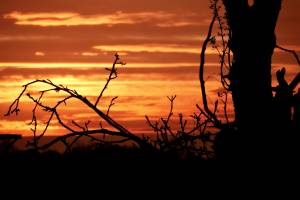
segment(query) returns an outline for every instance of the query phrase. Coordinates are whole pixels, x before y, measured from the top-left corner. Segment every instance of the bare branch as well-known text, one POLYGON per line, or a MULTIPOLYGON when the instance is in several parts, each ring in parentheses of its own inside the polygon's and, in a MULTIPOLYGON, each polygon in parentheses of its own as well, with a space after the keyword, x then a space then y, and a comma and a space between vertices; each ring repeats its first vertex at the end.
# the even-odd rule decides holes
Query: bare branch
POLYGON ((222 101, 224 106, 223 110, 224 108, 224 113, 227 125, 229 122, 229 120, 227 110, 228 97, 228 93, 226 92, 222 93, 225 95, 225 100, 222 101))
POLYGON ((228 43, 225 38, 227 35, 229 38, 230 33, 230 29, 227 25, 226 27, 226 22, 224 22, 224 17, 222 17, 219 13, 221 8, 222 7, 218 5, 219 0, 213 0, 212 3, 211 8, 212 8, 219 26, 219 30, 218 35, 221 39, 221 46, 222 46, 221 50, 219 49, 217 44, 216 43, 216 39, 210 41, 215 49, 216 49, 219 55, 220 63, 220 67, 221 81, 222 85, 226 90, 230 90, 230 85, 227 81, 228 77, 229 76, 224 74, 225 68, 226 67, 229 71, 231 66, 230 61, 230 49, 228 43), (228 55, 228 65, 230 66, 227 66, 226 61, 226 55, 228 55))
MULTIPOLYGON (((45 127, 43 132, 36 138, 38 142, 41 138, 42 138, 48 129, 49 126, 51 121, 52 121, 52 119, 54 115, 54 113, 56 109, 56 107, 52 108, 48 107, 49 106, 44 106, 40 101, 40 99, 37 100, 33 98, 30 94, 27 94, 28 97, 34 102, 41 107, 44 108, 45 111, 47 112, 51 112, 50 116, 46 124, 46 127, 45 127)), ((35 128, 36 130, 36 127, 35 128)))
POLYGON ((100 130, 95 130, 80 132, 75 132, 77 131, 58 137, 57 137, 48 143, 43 145, 37 148, 40 150, 44 150, 48 149, 54 145, 55 144, 61 141, 64 141, 69 138, 76 136, 85 136, 97 134, 104 134, 104 133, 108 135, 117 136, 122 136, 124 135, 119 132, 116 132, 105 129, 98 129, 100 130))
POLYGON ((82 126, 77 123, 76 121, 72 120, 72 123, 77 127, 81 129, 83 130, 81 131, 86 131, 85 127, 82 126))
POLYGON ((291 50, 278 45, 277 43, 275 47, 283 51, 293 54, 293 55, 295 58, 299 66, 300 66, 300 60, 295 50, 291 50))
POLYGON ((57 119, 59 124, 66 129, 71 132, 77 132, 74 130, 70 127, 65 124, 61 119, 58 113, 57 112, 56 110, 54 113, 56 117, 56 119, 57 119))
POLYGON ((157 126, 153 125, 148 116, 146 115, 145 117, 147 122, 149 126, 155 130, 157 130, 157 126))
POLYGON ((201 110, 200 114, 194 114, 193 118, 195 122, 193 127, 189 131, 187 127, 187 120, 184 120, 182 114, 179 114, 179 128, 176 132, 172 130, 170 123, 173 115, 173 106, 176 96, 168 97, 170 104, 170 111, 166 119, 161 118, 159 121, 152 123, 147 115, 146 120, 148 124, 153 130, 156 134, 156 139, 147 138, 154 144, 153 146, 161 151, 174 151, 178 153, 183 154, 182 157, 187 152, 192 153, 198 156, 205 156, 209 153, 213 157, 213 153, 206 149, 209 149, 205 146, 209 144, 203 141, 208 139, 210 137, 204 137, 207 125, 210 120, 206 119, 202 122, 200 118, 201 116, 205 117, 201 110))
MULTIPOLYGON (((38 108, 39 104, 37 103, 36 102, 36 104, 32 111, 32 121, 28 124, 31 125, 32 125, 33 123, 34 127, 35 128, 31 129, 33 133, 33 139, 34 137, 33 142, 34 148, 36 149, 38 145, 37 130, 37 125, 36 110, 38 108)), ((42 91, 40 96, 37 100, 37 102, 40 102, 40 101, 42 98, 44 94, 44 91, 43 93, 42 91)))
MULTIPOLYGON (((73 146, 80 138, 84 136, 82 133, 81 135, 79 135, 69 144, 67 142, 65 143, 69 145, 65 145, 67 146, 67 147, 64 153, 70 152, 73 146)), ((62 141, 67 141, 65 140, 67 139, 62 139, 62 141)))
POLYGON ((115 56, 115 60, 113 64, 111 69, 106 68, 106 70, 110 71, 110 73, 105 85, 104 86, 101 91, 95 103, 96 108, 98 104, 103 95, 104 91, 106 90, 108 85, 109 85, 110 81, 116 78, 117 78, 118 74, 117 76, 117 72, 116 65, 118 64, 125 65, 125 63, 121 62, 120 59, 119 55, 116 52, 115 56))
POLYGON ((300 82, 300 73, 298 73, 289 85, 290 92, 291 91, 293 91, 297 86, 300 82))
POLYGON ((19 104, 20 100, 24 93, 27 89, 28 85, 30 85, 30 83, 29 83, 25 85, 24 84, 22 92, 20 94, 14 101, 10 106, 7 113, 6 112, 5 116, 8 116, 14 113, 15 113, 17 116, 19 111, 20 113, 19 104))
MULTIPOLYGON (((54 84, 51 80, 35 80, 23 86, 24 88, 16 100, 10 105, 7 115, 19 112, 19 103, 20 99, 25 93, 29 86, 39 83, 45 84, 52 88, 45 90, 41 91, 41 96, 37 99, 33 98, 30 94, 26 94, 35 104, 33 111, 32 123, 37 123, 36 118, 35 111, 39 106, 45 112, 51 113, 47 121, 43 132, 39 135, 36 134, 37 126, 33 129, 35 137, 34 143, 37 148, 39 141, 45 134, 54 118, 55 116, 57 119, 59 124, 66 129, 72 134, 77 135, 82 134, 82 136, 86 136, 86 133, 90 133, 88 129, 89 122, 85 123, 83 127, 73 121, 73 123, 83 131, 81 132, 76 131, 66 124, 61 118, 57 110, 61 104, 66 104, 67 101, 71 99, 76 99, 87 106, 92 110, 102 119, 108 123, 113 129, 118 130, 116 136, 120 136, 124 138, 132 141, 136 143, 141 147, 144 147, 149 149, 153 148, 148 142, 137 136, 132 133, 125 128, 107 115, 116 98, 113 98, 106 114, 100 110, 92 103, 85 97, 78 94, 76 90, 69 89, 69 88, 62 85, 58 85, 54 84), (40 102, 43 97, 43 94, 51 92, 59 92, 61 91, 67 94, 67 97, 65 97, 61 100, 57 102, 55 106, 48 106, 40 102)), ((115 67, 116 64, 124 64, 119 59, 119 57, 116 53, 116 59, 110 73, 109 80, 113 79, 117 77, 117 73, 115 67)), ((100 129, 106 131, 97 131, 97 133, 103 133, 104 135, 108 133, 114 133, 104 129, 100 129)), ((66 145, 67 148, 71 148, 73 144, 69 145, 66 145)), ((101 98, 104 91, 104 88, 99 97, 101 98)), ((64 143, 66 143, 66 140, 59 139, 64 143)), ((104 87, 105 89, 108 86, 109 81, 104 87)))
POLYGON ((219 124, 220 123, 216 116, 213 112, 209 109, 206 95, 206 91, 204 77, 204 72, 205 58, 205 54, 207 46, 211 39, 212 32, 214 23, 217 17, 217 15, 215 12, 214 15, 209 27, 208 35, 204 41, 201 52, 200 57, 200 67, 199 76, 201 88, 202 98, 204 109, 207 114, 211 118, 215 124, 219 124))
POLYGON ((115 105, 114 101, 119 97, 117 96, 113 98, 112 98, 108 107, 106 115, 109 115, 110 110, 113 105, 115 105))

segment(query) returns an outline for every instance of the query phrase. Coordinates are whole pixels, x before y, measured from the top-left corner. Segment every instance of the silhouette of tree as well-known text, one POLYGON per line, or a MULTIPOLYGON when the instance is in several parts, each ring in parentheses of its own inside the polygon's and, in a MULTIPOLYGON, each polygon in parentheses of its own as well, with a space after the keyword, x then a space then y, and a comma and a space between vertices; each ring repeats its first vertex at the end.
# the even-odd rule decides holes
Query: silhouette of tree
POLYGON ((238 1, 230 0, 223 0, 226 11, 231 32, 230 37, 230 47, 233 54, 233 60, 230 75, 230 83, 234 104, 236 119, 238 130, 247 135, 245 141, 252 143, 251 138, 257 132, 259 127, 261 133, 261 137, 266 137, 262 134, 267 134, 272 126, 274 114, 271 81, 271 62, 274 49, 276 46, 275 28, 281 6, 281 0, 256 0, 252 6, 248 6, 248 0, 242 0, 238 1))
POLYGON ((271 65, 273 53, 275 48, 294 54, 299 65, 299 59, 295 51, 289 50, 279 46, 276 42, 275 30, 277 21, 281 8, 282 0, 254 0, 253 5, 249 5, 248 0, 211 0, 211 4, 214 14, 207 37, 202 48, 200 68, 200 79, 204 109, 209 117, 215 122, 215 126, 221 129, 216 142, 216 150, 221 154, 225 152, 232 154, 249 158, 268 157, 278 156, 286 146, 281 143, 290 143, 291 138, 297 123, 297 110, 299 103, 297 100, 297 95, 293 96, 293 92, 300 81, 298 74, 290 84, 285 80, 286 69, 284 68, 276 73, 278 83, 278 87, 272 88, 271 65), (235 116, 235 124, 225 123, 234 126, 224 126, 213 112, 209 110, 206 99, 205 84, 203 77, 203 73, 205 60, 205 51, 209 41, 215 49, 219 52, 221 67, 221 82, 225 89, 232 94, 235 116), (218 34, 221 38, 221 50, 217 47, 215 38, 212 34, 212 30, 216 20, 219 25, 219 30, 218 34), (225 11, 224 18, 221 17, 220 11, 223 6, 225 11), (224 68, 227 68, 228 74, 224 73, 224 68), (282 134, 287 133, 284 137, 290 139, 283 139, 282 134), (226 23, 222 22, 225 17, 226 23), (291 111, 294 106, 294 113, 291 111))

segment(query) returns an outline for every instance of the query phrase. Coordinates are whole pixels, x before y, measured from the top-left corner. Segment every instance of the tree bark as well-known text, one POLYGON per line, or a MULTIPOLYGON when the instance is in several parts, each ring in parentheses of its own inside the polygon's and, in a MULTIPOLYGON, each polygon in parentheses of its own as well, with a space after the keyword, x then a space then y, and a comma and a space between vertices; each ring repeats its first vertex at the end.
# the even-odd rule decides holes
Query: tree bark
POLYGON ((271 81, 271 62, 274 49, 276 45, 276 41, 275 30, 277 21, 281 7, 282 0, 254 0, 254 6, 249 6, 247 0, 222 0, 227 13, 228 22, 231 30, 229 45, 233 53, 233 61, 230 75, 230 79, 237 127, 242 136, 244 142, 250 144, 245 146, 247 149, 251 145, 256 145, 256 139, 266 143, 266 138, 270 138, 268 132, 272 132, 270 128, 274 119, 272 90, 271 81))

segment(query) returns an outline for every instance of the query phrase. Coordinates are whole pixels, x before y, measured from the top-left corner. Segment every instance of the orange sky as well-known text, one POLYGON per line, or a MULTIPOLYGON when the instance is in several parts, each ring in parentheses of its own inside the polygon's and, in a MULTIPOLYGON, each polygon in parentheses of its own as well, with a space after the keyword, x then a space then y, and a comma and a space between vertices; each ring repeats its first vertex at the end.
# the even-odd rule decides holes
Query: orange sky
MULTIPOLYGON (((113 54, 117 51, 121 53, 123 60, 128 63, 120 72, 120 77, 114 81, 105 94, 107 100, 114 96, 119 96, 117 104, 112 110, 112 116, 131 130, 141 132, 148 130, 143 115, 148 114, 153 120, 161 116, 166 116, 169 108, 166 96, 177 94, 178 98, 174 105, 176 113, 183 112, 187 117, 196 110, 194 105, 200 101, 198 75, 198 68, 200 48, 206 33, 212 12, 208 8, 208 0, 84 0, 2 0, 0 10, 0 133, 15 133, 30 134, 30 128, 26 124, 30 119, 32 105, 25 97, 22 102, 20 117, 3 117, 9 105, 21 90, 21 85, 29 81, 39 78, 49 78, 57 83, 66 85, 77 90, 93 99, 98 93, 105 80, 105 67, 109 66, 113 59, 113 54)), ((295 0, 284 0, 277 30, 277 37, 279 44, 300 51, 300 29, 299 25, 300 17, 300 2, 295 0)), ((209 49, 207 73, 206 79, 209 87, 209 101, 214 103, 218 87, 218 78, 217 57, 215 52, 209 49)), ((79 123, 84 121, 88 118, 98 119, 75 102, 63 113, 66 120, 77 119, 79 123)), ((287 70, 292 74, 299 71, 292 57, 288 53, 276 52, 274 59, 274 70, 281 66, 287 66, 287 70)), ((61 129, 54 124, 49 133, 62 133, 61 129)), ((40 119, 45 120, 47 116, 41 114, 40 119)), ((54 101, 56 97, 49 97, 49 102, 54 101)), ((103 106, 108 106, 106 101, 103 106)))

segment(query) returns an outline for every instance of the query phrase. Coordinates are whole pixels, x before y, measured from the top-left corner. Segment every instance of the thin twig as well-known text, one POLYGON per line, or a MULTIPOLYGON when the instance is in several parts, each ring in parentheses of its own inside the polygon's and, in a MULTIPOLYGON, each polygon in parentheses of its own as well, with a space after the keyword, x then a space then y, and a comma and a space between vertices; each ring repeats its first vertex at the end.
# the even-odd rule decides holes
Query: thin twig
POLYGON ((109 115, 110 110, 113 105, 115 105, 114 101, 119 97, 117 96, 113 98, 112 98, 109 105, 107 110, 106 115, 109 115))
POLYGON ((223 93, 225 94, 225 100, 223 101, 224 107, 224 113, 227 125, 229 122, 229 120, 227 110, 228 97, 228 93, 227 92, 223 93))
POLYGON ((110 71, 110 73, 105 85, 104 86, 101 91, 95 103, 96 108, 98 104, 103 95, 104 91, 106 90, 108 85, 109 85, 110 81, 117 78, 118 74, 117 76, 117 72, 116 65, 118 64, 125 65, 125 63, 121 62, 120 63, 120 58, 118 54, 116 52, 115 56, 115 60, 114 61, 111 69, 106 68, 106 70, 110 71))
POLYGON ((300 60, 295 50, 291 50, 278 45, 277 43, 275 47, 281 50, 292 54, 295 58, 299 66, 300 66, 300 60))

